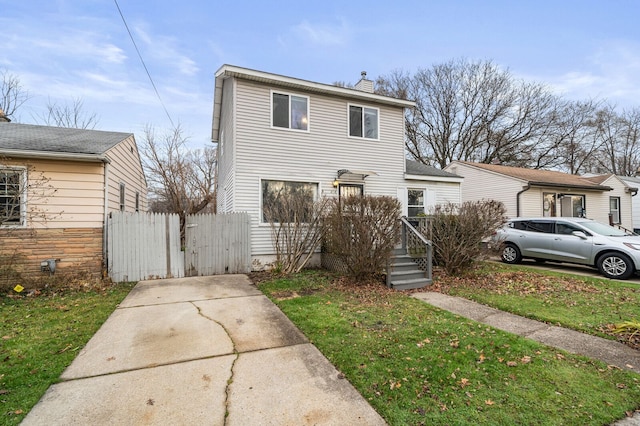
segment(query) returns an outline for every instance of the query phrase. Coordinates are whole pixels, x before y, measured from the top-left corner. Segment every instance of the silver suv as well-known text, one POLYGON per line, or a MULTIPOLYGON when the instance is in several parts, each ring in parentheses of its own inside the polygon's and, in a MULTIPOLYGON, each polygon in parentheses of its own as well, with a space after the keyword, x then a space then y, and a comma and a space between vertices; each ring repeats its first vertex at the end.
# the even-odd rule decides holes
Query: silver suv
POLYGON ((505 227, 499 230, 494 238, 502 245, 501 255, 502 261, 511 264, 520 262, 522 258, 530 258, 542 261, 546 260, 581 264, 597 267, 604 276, 614 279, 627 279, 640 269, 640 236, 588 219, 559 217, 557 218, 518 218, 510 220, 505 227))

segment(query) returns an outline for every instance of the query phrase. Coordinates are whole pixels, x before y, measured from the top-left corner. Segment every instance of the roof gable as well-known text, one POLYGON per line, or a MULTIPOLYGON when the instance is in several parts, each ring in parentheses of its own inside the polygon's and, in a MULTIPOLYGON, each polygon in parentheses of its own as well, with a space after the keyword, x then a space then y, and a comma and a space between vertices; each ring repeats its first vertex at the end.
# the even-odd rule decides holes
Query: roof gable
POLYGON ((14 151, 40 153, 53 153, 76 154, 91 156, 98 156, 103 155, 111 148, 132 135, 127 133, 57 127, 12 123, 1 123, 0 128, 0 153, 9 154, 14 151))

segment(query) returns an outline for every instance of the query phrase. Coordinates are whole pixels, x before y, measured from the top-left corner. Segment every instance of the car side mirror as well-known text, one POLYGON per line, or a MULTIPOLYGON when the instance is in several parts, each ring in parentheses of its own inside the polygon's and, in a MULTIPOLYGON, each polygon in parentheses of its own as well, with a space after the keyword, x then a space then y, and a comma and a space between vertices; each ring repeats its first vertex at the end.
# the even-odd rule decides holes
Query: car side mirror
POLYGON ((576 230, 577 231, 572 231, 572 233, 571 234, 578 237, 582 239, 587 239, 587 235, 582 231, 576 230))

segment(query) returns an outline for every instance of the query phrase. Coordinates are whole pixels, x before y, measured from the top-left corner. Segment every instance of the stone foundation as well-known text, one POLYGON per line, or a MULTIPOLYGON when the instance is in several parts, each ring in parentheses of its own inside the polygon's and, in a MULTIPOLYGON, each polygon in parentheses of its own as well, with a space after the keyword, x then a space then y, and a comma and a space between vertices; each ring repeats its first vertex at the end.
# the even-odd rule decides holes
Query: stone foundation
POLYGON ((38 278, 49 275, 49 272, 42 272, 40 265, 42 261, 49 259, 57 259, 55 275, 86 275, 96 278, 102 277, 103 243, 103 228, 68 228, 66 229, 0 229, 0 274, 7 273, 7 267, 25 278, 38 278))

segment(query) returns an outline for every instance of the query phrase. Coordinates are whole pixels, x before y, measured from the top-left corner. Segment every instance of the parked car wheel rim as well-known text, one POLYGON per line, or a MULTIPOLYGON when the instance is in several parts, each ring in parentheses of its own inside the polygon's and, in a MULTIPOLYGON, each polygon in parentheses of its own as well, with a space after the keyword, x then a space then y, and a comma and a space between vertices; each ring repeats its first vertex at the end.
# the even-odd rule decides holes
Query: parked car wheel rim
POLYGON ((503 259, 507 262, 512 262, 516 261, 517 257, 517 253, 515 248, 509 245, 504 248, 503 251, 502 255, 503 259))
POLYGON ((627 264, 625 260, 619 257, 615 256, 609 256, 603 260, 602 265, 603 270, 608 274, 612 276, 619 276, 624 275, 627 270, 627 264))

